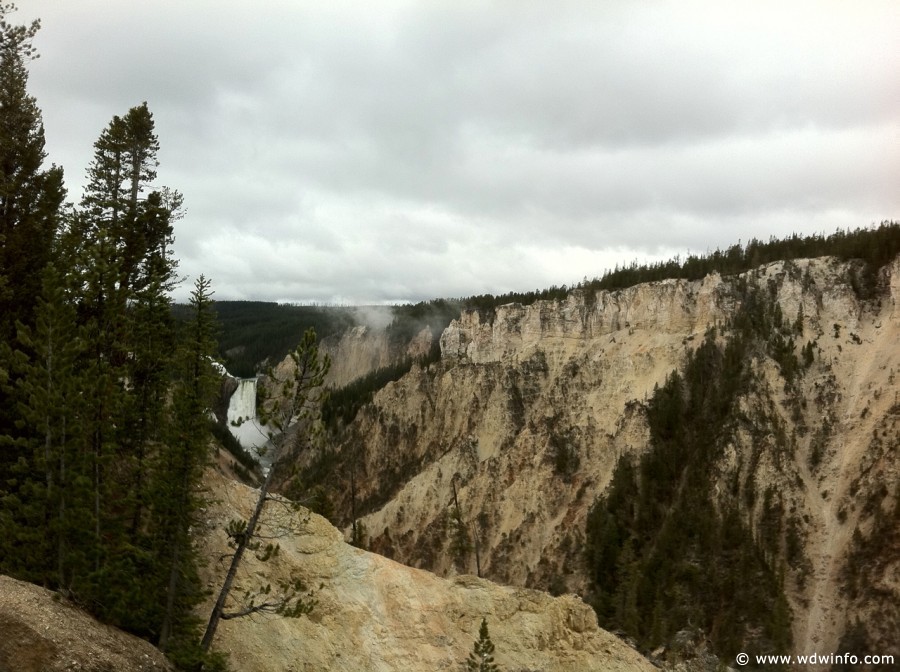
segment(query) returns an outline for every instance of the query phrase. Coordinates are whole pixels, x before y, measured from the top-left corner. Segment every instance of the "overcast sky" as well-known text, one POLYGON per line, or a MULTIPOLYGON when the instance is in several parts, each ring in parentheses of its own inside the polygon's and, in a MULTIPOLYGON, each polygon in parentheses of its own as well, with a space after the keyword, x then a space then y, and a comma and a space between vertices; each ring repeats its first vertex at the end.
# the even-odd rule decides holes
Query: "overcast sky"
POLYGON ((64 166, 70 200, 78 202, 95 140, 112 118, 147 100, 161 144, 158 183, 184 192, 188 213, 175 232, 180 272, 189 279, 176 296, 182 300, 200 272, 213 279, 216 298, 371 303, 535 289, 594 277, 617 263, 704 251, 754 237, 820 232, 900 219, 900 5, 894 0, 791 2, 517 1, 305 2, 294 0, 19 0, 18 23, 40 16, 39 59, 31 64, 30 90, 43 112, 49 160, 64 166))

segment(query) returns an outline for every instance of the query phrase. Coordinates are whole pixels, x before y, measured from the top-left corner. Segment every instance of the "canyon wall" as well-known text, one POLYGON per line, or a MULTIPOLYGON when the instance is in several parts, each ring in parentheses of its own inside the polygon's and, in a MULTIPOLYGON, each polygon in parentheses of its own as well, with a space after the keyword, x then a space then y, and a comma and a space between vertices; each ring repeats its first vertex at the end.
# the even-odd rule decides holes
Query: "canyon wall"
POLYGON ((887 642, 900 628, 900 539, 892 526, 900 487, 900 413, 895 376, 900 375, 900 260, 881 269, 877 295, 864 300, 854 287, 855 265, 822 258, 774 263, 734 277, 709 276, 699 281, 667 280, 611 292, 573 292, 565 301, 501 306, 492 314, 466 311, 441 335, 442 360, 385 386, 359 414, 330 458, 337 463, 331 488, 337 517, 347 524, 356 517, 370 548, 411 566, 429 569, 443 576, 477 572, 501 583, 583 594, 587 581, 582 552, 586 517, 622 455, 640 455, 648 448, 647 401, 672 371, 678 370, 712 327, 722 343, 730 337, 730 322, 751 290, 773 302, 791 330, 796 356, 810 343, 813 361, 788 385, 781 365, 761 348, 749 363, 753 382, 739 402, 734 440, 723 448, 709 487, 724 491, 736 478, 749 493, 743 514, 758 536, 772 507, 781 512, 776 552, 783 553, 787 528, 802 545, 802 553, 785 567, 785 588, 792 607, 794 639, 799 649, 834 650, 856 618, 866 623, 874 640, 887 642))
POLYGON ((432 338, 430 329, 426 326, 410 341, 404 343, 392 341, 386 328, 379 325, 358 325, 340 334, 323 339, 320 346, 323 353, 328 354, 332 363, 326 382, 329 387, 335 388, 344 386, 378 369, 394 365, 406 358, 415 358, 424 356, 431 348, 432 338))

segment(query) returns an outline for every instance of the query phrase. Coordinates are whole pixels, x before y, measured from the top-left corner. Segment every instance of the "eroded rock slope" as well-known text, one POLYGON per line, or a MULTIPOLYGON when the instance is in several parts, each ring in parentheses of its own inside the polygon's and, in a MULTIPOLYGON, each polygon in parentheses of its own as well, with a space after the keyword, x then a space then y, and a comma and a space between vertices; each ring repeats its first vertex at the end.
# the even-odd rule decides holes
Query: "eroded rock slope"
POLYGON ((646 401, 714 326, 721 341, 730 337, 731 321, 751 291, 775 305, 798 362, 809 343, 813 359, 787 381, 784 364, 761 345, 751 362, 752 384, 740 400, 736 438, 723 450, 709 487, 724 488, 737 477, 748 494, 744 515, 757 535, 774 534, 773 552, 785 556, 789 535, 794 546, 785 579, 798 649, 834 650, 852 622, 862 618, 873 641, 888 642, 900 628, 900 546, 895 525, 900 477, 900 382, 900 259, 880 270, 877 295, 863 300, 854 288, 855 265, 822 258, 774 263, 735 277, 650 283, 615 292, 573 293, 564 301, 502 306, 489 316, 467 311, 441 335, 442 361, 385 386, 358 415, 338 449, 333 492, 338 515, 348 524, 355 510, 372 549, 405 563, 447 576, 476 572, 506 584, 580 592, 587 586, 581 552, 587 512, 607 485, 616 461, 625 454, 641 454, 648 447, 646 401), (457 534, 460 520, 466 528, 469 544, 457 534))
MULTIPOLYGON (((574 596, 555 598, 535 590, 505 587, 467 575, 447 580, 345 544, 341 533, 320 516, 293 512, 273 502, 263 532, 279 534, 280 553, 264 564, 248 553, 235 592, 298 577, 310 588, 317 603, 310 615, 292 619, 269 615, 223 621, 213 647, 227 652, 235 672, 299 672, 333 670, 364 672, 459 670, 472 649, 482 617, 488 621, 498 663, 507 671, 542 670, 549 672, 631 671, 650 672, 653 668, 642 656, 599 627, 592 609, 574 596)), ((217 474, 210 474, 208 485, 218 499, 206 512, 210 528, 204 543, 214 557, 227 551, 223 526, 233 518, 248 516, 255 502, 257 492, 217 474)), ((205 568, 211 588, 217 588, 225 567, 215 562, 205 568)))

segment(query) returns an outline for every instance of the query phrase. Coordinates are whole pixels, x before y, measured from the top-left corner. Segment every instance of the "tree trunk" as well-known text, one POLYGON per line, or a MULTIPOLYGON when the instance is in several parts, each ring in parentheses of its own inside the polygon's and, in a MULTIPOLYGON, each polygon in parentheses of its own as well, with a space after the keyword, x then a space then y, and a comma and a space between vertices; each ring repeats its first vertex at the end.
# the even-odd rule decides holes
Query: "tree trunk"
POLYGON ((267 493, 275 471, 274 466, 277 461, 278 453, 275 458, 263 483, 260 488, 258 499, 253 513, 248 521, 246 529, 238 544, 215 605, 209 619, 206 631, 201 641, 201 649, 204 653, 208 651, 223 613, 225 604, 243 555, 249 543, 252 539, 267 498, 267 493))
POLYGON ((473 519, 472 526, 473 536, 476 564, 477 576, 482 579, 482 574, 480 554, 480 541, 476 522, 473 519))
POLYGON ((158 648, 164 653, 166 652, 171 631, 175 604, 175 597, 178 585, 179 566, 180 554, 180 543, 176 542, 173 545, 168 586, 167 589, 166 606, 165 613, 160 633, 158 648))

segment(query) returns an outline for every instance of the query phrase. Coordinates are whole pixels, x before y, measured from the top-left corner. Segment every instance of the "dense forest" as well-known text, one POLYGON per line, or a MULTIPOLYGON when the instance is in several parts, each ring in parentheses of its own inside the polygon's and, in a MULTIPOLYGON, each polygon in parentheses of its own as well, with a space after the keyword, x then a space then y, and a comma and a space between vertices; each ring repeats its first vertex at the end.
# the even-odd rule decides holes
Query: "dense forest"
MULTIPOLYGON (((338 307, 306 306, 257 301, 216 301, 214 309, 219 327, 219 359, 230 373, 239 377, 252 377, 264 369, 266 365, 280 362, 296 346, 301 335, 309 328, 313 328, 320 339, 343 331, 356 323, 352 309, 338 307)), ((176 305, 173 310, 176 318, 184 318, 186 306, 176 305)))
POLYGON ((194 610, 204 592, 197 575, 198 556, 189 531, 197 522, 199 481, 209 456, 209 409, 219 381, 210 364, 215 351, 211 282, 198 278, 180 330, 172 315, 171 291, 176 284, 176 262, 171 253, 175 224, 182 215, 182 195, 174 189, 155 185, 159 143, 146 102, 113 117, 95 142, 86 188, 77 206, 65 206, 62 168, 45 166, 44 133, 40 110, 27 91, 27 63, 36 56, 33 41, 40 24, 14 25, 11 4, 0 4, 0 379, 0 572, 57 590, 100 619, 150 640, 185 669, 215 662, 201 652, 194 610))

